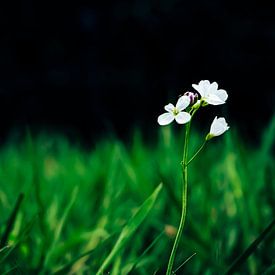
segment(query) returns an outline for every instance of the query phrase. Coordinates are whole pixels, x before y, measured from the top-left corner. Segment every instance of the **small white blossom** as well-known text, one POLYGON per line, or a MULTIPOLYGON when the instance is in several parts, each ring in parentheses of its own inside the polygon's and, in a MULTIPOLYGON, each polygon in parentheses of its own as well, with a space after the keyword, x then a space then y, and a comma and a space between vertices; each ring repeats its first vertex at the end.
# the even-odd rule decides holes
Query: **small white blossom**
POLYGON ((222 118, 217 118, 217 116, 216 116, 213 121, 211 125, 209 134, 206 136, 206 140, 209 140, 214 137, 222 135, 223 133, 229 129, 229 127, 225 119, 226 118, 220 117, 222 118))
POLYGON ((185 109, 189 106, 190 102, 190 98, 187 96, 181 96, 178 100, 176 106, 170 103, 163 108, 167 111, 167 112, 163 114, 158 117, 158 123, 161 125, 167 125, 169 124, 175 119, 177 123, 182 124, 184 124, 190 121, 191 117, 192 116, 188 113, 183 111, 185 109))
POLYGON ((192 87, 197 91, 198 91, 201 96, 201 100, 209 104, 213 105, 217 105, 224 104, 226 101, 228 97, 228 95, 226 91, 222 89, 218 89, 218 84, 215 82, 211 83, 207 80, 201 80, 197 86, 197 84, 193 84, 192 87))

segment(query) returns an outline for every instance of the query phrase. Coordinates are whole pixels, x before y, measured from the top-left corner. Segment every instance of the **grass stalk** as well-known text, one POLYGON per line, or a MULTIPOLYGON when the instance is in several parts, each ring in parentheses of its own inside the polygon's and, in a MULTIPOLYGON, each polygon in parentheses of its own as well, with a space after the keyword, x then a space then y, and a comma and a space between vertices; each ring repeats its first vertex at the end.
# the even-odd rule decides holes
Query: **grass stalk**
POLYGON ((24 194, 22 193, 20 193, 16 201, 16 203, 12 212, 7 222, 6 227, 1 239, 0 244, 0 248, 4 248, 8 240, 9 236, 13 229, 14 224, 19 210, 24 197, 24 194))

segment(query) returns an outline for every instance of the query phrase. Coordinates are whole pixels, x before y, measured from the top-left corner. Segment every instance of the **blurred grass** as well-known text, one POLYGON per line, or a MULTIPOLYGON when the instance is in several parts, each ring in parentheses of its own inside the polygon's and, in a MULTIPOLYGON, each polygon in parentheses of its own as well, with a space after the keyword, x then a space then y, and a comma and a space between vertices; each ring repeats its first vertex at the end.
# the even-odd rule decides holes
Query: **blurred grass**
MULTIPOLYGON (((11 231, 0 249, 0 274, 94 274, 107 259, 122 233, 127 234, 127 239, 112 256, 105 271, 111 274, 155 274, 163 274, 170 254, 176 228, 179 222, 180 206, 181 178, 180 162, 182 157, 183 141, 182 133, 176 134, 168 127, 163 127, 160 132, 159 138, 150 144, 144 142, 138 130, 133 136, 133 140, 126 145, 114 138, 100 141, 91 150, 87 151, 69 143, 66 138, 41 135, 35 138, 28 135, 24 141, 7 143, 0 152, 0 237, 4 234, 17 200, 21 193, 25 196, 17 212, 11 231), (132 231, 128 231, 137 212, 143 203, 154 191, 161 181, 164 187, 156 198, 154 203, 141 219, 142 223, 132 231)), ((197 254, 181 268, 179 273, 196 274, 223 274, 232 263, 258 236, 275 217, 275 170, 274 153, 275 117, 262 134, 262 141, 260 145, 249 145, 232 129, 223 136, 212 141, 201 154, 190 166, 187 219, 182 241, 178 251, 175 267, 179 266, 192 255, 197 254)), ((239 274, 260 274, 274 269, 275 241, 274 243, 274 229, 247 260, 239 268, 239 274)), ((191 145, 190 152, 194 152, 204 137, 195 132, 191 136, 191 145)))

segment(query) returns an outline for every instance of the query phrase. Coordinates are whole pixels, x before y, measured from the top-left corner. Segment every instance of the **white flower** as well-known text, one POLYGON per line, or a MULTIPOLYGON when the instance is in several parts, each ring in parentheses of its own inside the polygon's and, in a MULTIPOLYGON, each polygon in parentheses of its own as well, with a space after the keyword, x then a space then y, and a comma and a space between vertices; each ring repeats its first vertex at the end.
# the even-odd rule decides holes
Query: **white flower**
POLYGON ((167 125, 169 124, 175 119, 177 123, 182 124, 189 122, 192 116, 188 113, 182 111, 185 109, 189 106, 190 102, 190 98, 187 96, 181 96, 178 100, 176 106, 170 103, 163 108, 167 111, 167 112, 163 114, 158 117, 158 123, 161 125, 167 125))
POLYGON ((228 95, 226 91, 222 89, 218 89, 218 84, 215 82, 211 83, 207 80, 201 80, 198 85, 194 84, 191 86, 196 90, 197 90, 201 96, 201 100, 202 100, 209 104, 213 105, 217 105, 224 104, 226 101, 228 97, 228 95))
POLYGON ((225 119, 226 118, 220 117, 222 118, 217 118, 217 116, 216 116, 213 121, 211 125, 209 134, 206 136, 206 140, 209 140, 214 137, 222 135, 223 133, 229 129, 229 127, 225 119))

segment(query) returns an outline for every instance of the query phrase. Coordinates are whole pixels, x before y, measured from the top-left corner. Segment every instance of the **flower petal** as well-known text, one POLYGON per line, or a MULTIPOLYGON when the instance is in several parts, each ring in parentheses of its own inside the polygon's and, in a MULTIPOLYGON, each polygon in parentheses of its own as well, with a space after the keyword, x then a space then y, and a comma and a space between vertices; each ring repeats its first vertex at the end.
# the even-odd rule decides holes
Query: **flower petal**
POLYGON ((161 115, 158 118, 158 123, 161 125, 167 125, 171 123, 174 119, 174 116, 170 113, 165 113, 161 115))
POLYGON ((213 121, 210 128, 210 134, 211 134, 215 136, 218 129, 219 128, 217 124, 217 116, 216 116, 213 121))
POLYGON ((214 137, 214 136, 218 136, 222 134, 229 129, 229 127, 224 117, 219 118, 215 117, 212 123, 210 128, 210 132, 209 134, 214 137))
POLYGON ((203 87, 204 91, 207 91, 211 85, 209 81, 207 80, 204 80, 200 81, 199 85, 201 85, 203 87))
POLYGON ((212 82, 214 83, 211 83, 209 87, 209 91, 212 92, 213 90, 213 92, 217 91, 218 87, 218 86, 217 82, 212 82))
POLYGON ((210 85, 210 81, 208 80, 202 80, 199 82, 199 86, 200 85, 208 87, 210 85))
POLYGON ((181 111, 185 109, 190 103, 190 98, 187 96, 181 96, 178 100, 176 105, 176 109, 179 111, 181 111))
POLYGON ((205 94, 203 88, 200 86, 196 84, 192 84, 192 87, 199 93, 201 97, 204 97, 205 94))
POLYGON ((191 117, 191 115, 189 113, 185 112, 181 112, 175 116, 175 118, 176 122, 180 124, 184 124, 190 121, 191 117))
POLYGON ((169 103, 169 104, 164 107, 164 108, 167 112, 172 113, 174 109, 175 108, 173 104, 169 103))
POLYGON ((221 89, 217 90, 215 93, 221 100, 225 102, 227 100, 228 96, 227 92, 225 90, 221 89))
POLYGON ((198 91, 202 98, 203 97, 205 96, 210 85, 210 82, 207 80, 201 80, 198 85, 194 84, 192 84, 192 87, 196 90, 198 91))
POLYGON ((204 98, 207 103, 213 105, 220 105, 225 103, 225 101, 224 101, 215 94, 209 94, 208 96, 204 98))

